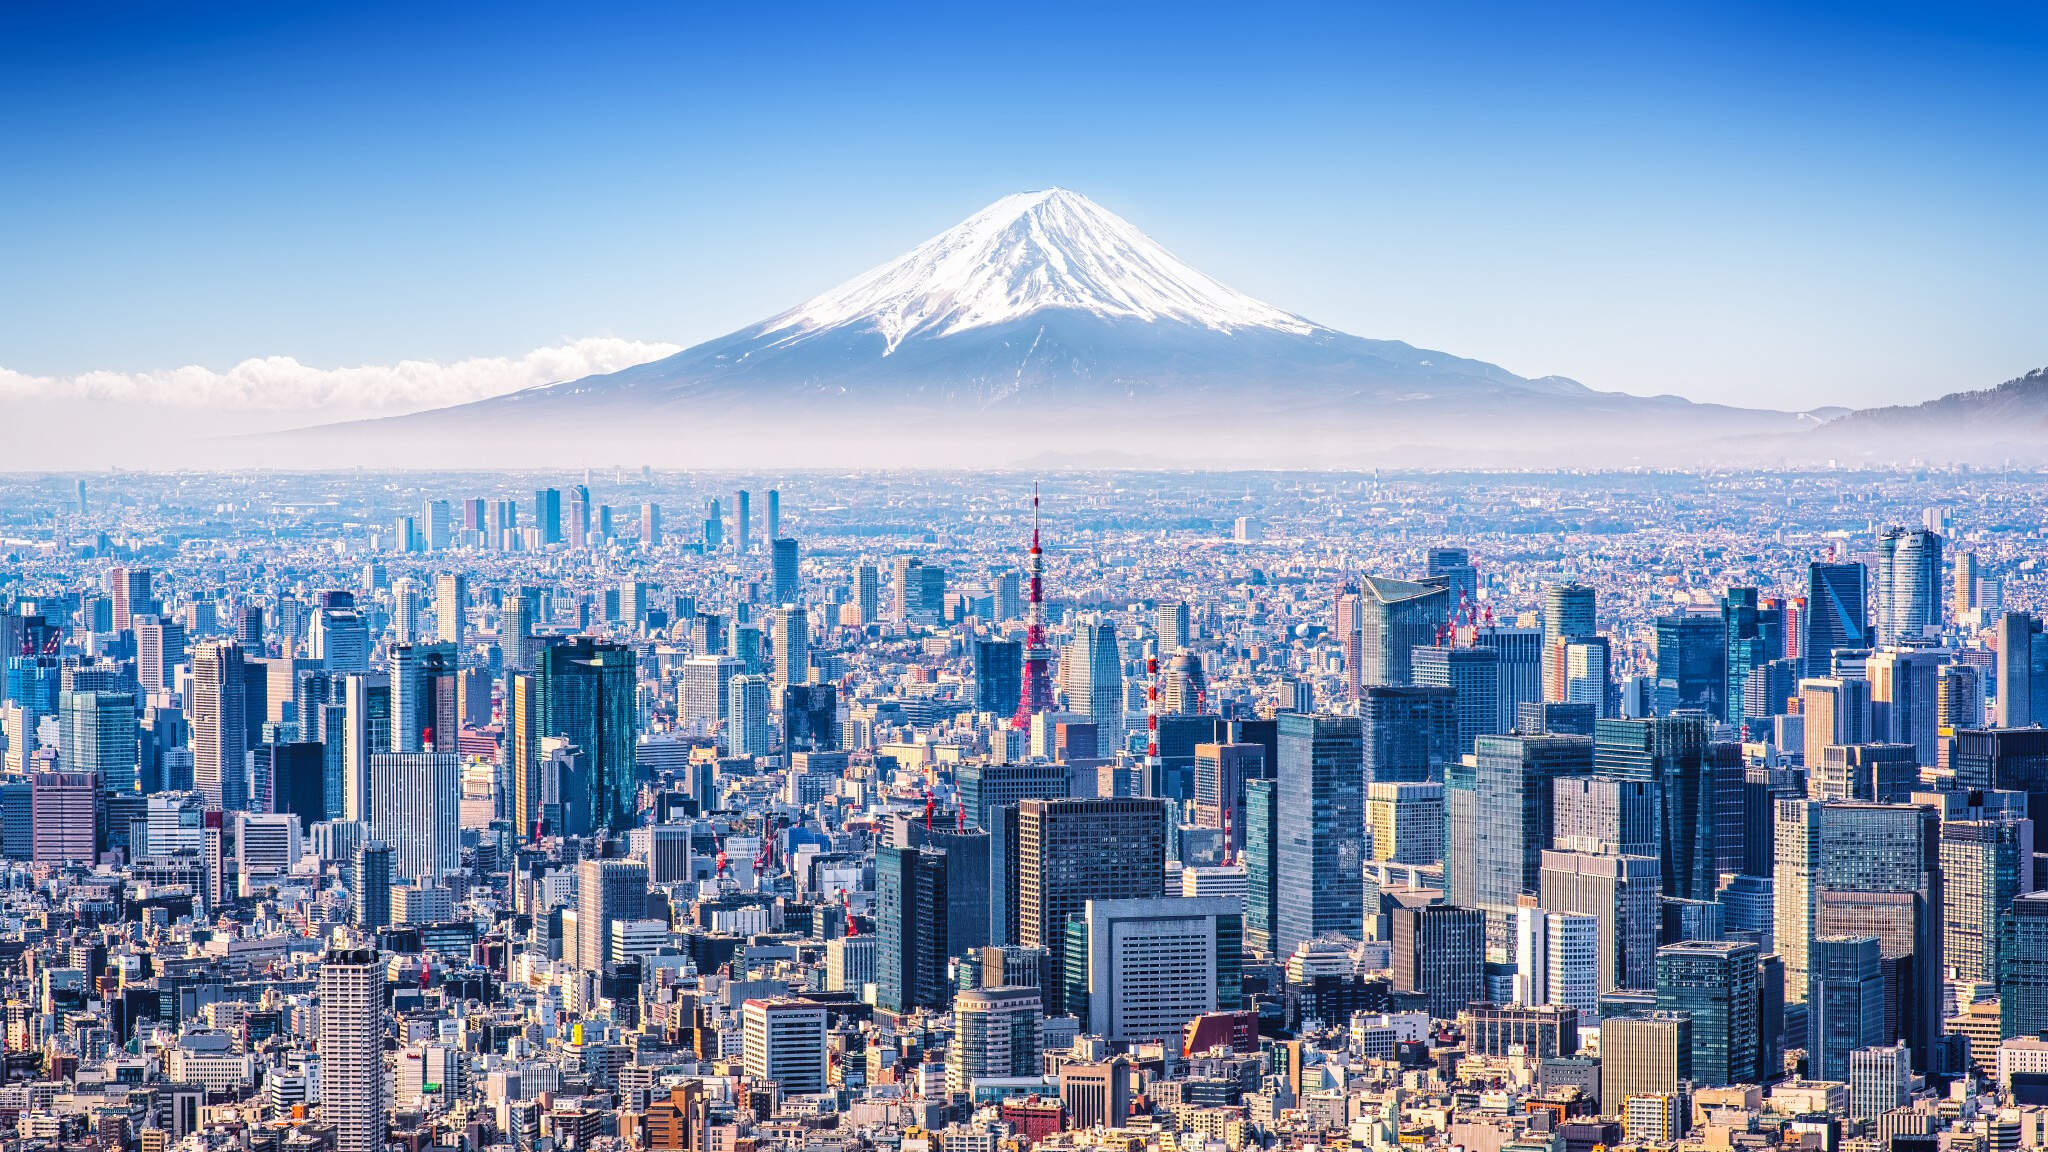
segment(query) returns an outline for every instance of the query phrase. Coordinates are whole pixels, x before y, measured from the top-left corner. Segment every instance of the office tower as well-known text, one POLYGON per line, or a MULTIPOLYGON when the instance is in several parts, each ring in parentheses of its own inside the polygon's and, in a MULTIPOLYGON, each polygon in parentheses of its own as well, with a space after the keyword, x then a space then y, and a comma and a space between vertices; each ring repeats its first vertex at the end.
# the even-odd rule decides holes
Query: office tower
POLYGON ((429 645, 393 645, 389 651, 390 719, 391 723, 390 751, 401 753, 421 751, 454 752, 459 728, 456 651, 450 644, 440 643, 429 645))
POLYGON ((323 746, 316 742, 266 743, 251 751, 253 783, 267 801, 259 810, 272 813, 293 815, 299 821, 301 836, 310 836, 313 824, 327 819, 326 755, 323 746))
POLYGON ((530 647, 532 636, 531 606, 524 595, 511 595, 503 601, 500 616, 499 641, 502 667, 508 672, 528 671, 531 662, 530 647))
POLYGON ((2038 724, 2048 717, 2048 638, 2039 619, 2022 613, 2008 612, 1999 616, 1995 631, 1997 716, 2000 727, 2017 728, 2038 724))
POLYGON ((1861 801, 1880 803, 1902 803, 1907 801, 1919 781, 1917 761, 1911 745, 1873 743, 1827 746, 1820 762, 1809 766, 1809 797, 1813 799, 1861 801))
POLYGON ((1879 537, 1876 597, 1878 642, 1891 644, 1920 639, 1938 631, 1943 623, 1942 568, 1943 537, 1931 531, 1893 527, 1879 537))
POLYGON ((450 545, 452 508, 446 499, 430 500, 425 503, 419 525, 422 535, 421 543, 425 550, 437 552, 446 550, 450 545))
POLYGON ((680 716, 683 724, 699 734, 711 732, 729 716, 729 682, 742 673, 742 663, 733 657, 717 655, 696 655, 683 663, 680 716))
POLYGON ((763 655, 764 651, 762 632, 758 626, 743 623, 734 625, 731 634, 731 654, 741 660, 744 668, 750 673, 765 673, 769 667, 763 655))
POLYGON ((1039 1026, 1042 1013, 1041 990, 1034 987, 998 987, 963 990, 953 1002, 954 1040, 947 1050, 947 1092, 967 1093, 979 1077, 1010 1078, 1040 1076, 1039 1026))
POLYGON ((215 809, 240 810, 246 806, 246 779, 243 760, 248 746, 247 684, 241 647, 232 641, 204 641, 193 648, 191 718, 194 785, 215 809))
POLYGON ((1246 782, 1267 777, 1264 746, 1251 743, 1200 743, 1195 746, 1194 756, 1192 822, 1197 826, 1226 830, 1225 854, 1233 854, 1242 849, 1245 840, 1244 793, 1246 782))
POLYGON ((1484 915, 1477 909, 1441 904, 1396 906, 1390 914, 1394 992, 1418 997, 1433 1018, 1452 1020, 1468 1003, 1485 997, 1486 928, 1484 915))
POLYGON ((1978 608, 1979 563, 1975 552, 1959 551, 1954 554, 1952 590, 1950 605, 1951 615, 1958 619, 1978 608))
POLYGON ((1940 863, 1943 882, 1942 904, 1944 961, 1959 982, 1995 983, 1999 978, 1999 918, 2017 897, 2034 890, 2034 824, 2027 818, 1998 819, 1943 819, 1940 828, 1940 863))
POLYGON ((2018 791, 2026 794, 2027 816, 2038 824, 2048 819, 2048 728, 1966 730, 1955 733, 1948 762, 1955 775, 1955 787, 1965 789, 2018 791))
POLYGON ((1561 736, 1490 736, 1479 739, 1470 769, 1462 766, 1445 792, 1450 843, 1455 848, 1445 856, 1450 902, 1487 911, 1497 937, 1503 937, 1519 897, 1538 892, 1542 853, 1552 844, 1553 784, 1558 778, 1582 775, 1592 768, 1593 742, 1585 737, 1561 736))
POLYGON ((1743 771, 1738 749, 1709 744, 1707 720, 1694 715, 1643 719, 1607 719, 1596 723, 1594 757, 1597 774, 1653 784, 1657 795, 1656 828, 1665 896, 1704 901, 1713 900, 1721 871, 1736 871, 1740 855, 1743 771))
POLYGON ((1910 1097, 1912 1074, 1909 1050, 1902 1045, 1880 1045, 1854 1050, 1850 1055, 1847 1079, 1850 1086, 1850 1117, 1857 1120, 1872 1121, 1906 1104, 1910 1097))
POLYGON ((955 769, 955 778, 967 825, 977 829, 990 829, 997 809, 1016 805, 1026 799, 1050 799, 1067 798, 1070 786, 1068 768, 1060 763, 1028 762, 1000 763, 965 762, 955 769))
POLYGON ((1166 658, 1189 645, 1191 637, 1189 607, 1185 601, 1175 600, 1161 600, 1156 607, 1156 617, 1159 655, 1166 658))
POLYGON ((134 618, 133 627, 136 640, 136 675, 139 686, 145 692, 161 691, 172 688, 175 683, 175 667, 185 661, 186 632, 181 624, 146 614, 134 618))
POLYGON ((1692 1017, 1690 1062, 1693 1081, 1702 1087, 1754 1082, 1760 1079, 1757 1060, 1760 1049, 1758 1008, 1759 950, 1754 943, 1731 941, 1690 941, 1665 946, 1656 953, 1656 999, 1659 1012, 1684 1013, 1692 1017))
POLYGON ((787 685, 808 683, 810 679, 809 657, 806 615, 802 609, 784 606, 774 609, 771 615, 771 641, 773 649, 773 683, 778 690, 787 685))
POLYGON ((1366 779, 1373 782, 1425 781, 1442 778, 1444 764, 1458 759, 1459 723, 1457 690, 1450 688, 1373 686, 1362 689, 1359 712, 1366 779))
POLYGON ((711 497, 707 499, 702 531, 703 550, 708 554, 722 550, 725 537, 723 521, 723 512, 718 498, 711 497))
POLYGON ((1844 933, 1877 935, 1897 986, 1899 1026, 1924 1068, 1939 1024, 1942 884, 1939 863, 1939 817, 1929 807, 1780 799, 1776 808, 1774 943, 1785 964, 1787 998, 1798 1000, 1808 996, 1812 966, 1809 944, 1819 936, 1844 933))
MULTIPOLYGON (((631 826, 640 777, 635 758, 637 724, 635 654, 631 647, 579 637, 543 648, 535 655, 535 741, 558 735, 583 752, 587 763, 588 809, 594 826, 619 833, 631 826)), ((762 685, 761 724, 766 725, 765 681, 762 685)))
POLYGON ((1538 905, 1547 911, 1594 916, 1598 927, 1598 989, 1603 993, 1619 988, 1645 990, 1654 988, 1654 958, 1660 919, 1659 863, 1656 857, 1602 854, 1555 850, 1542 852, 1538 905))
POLYGON ((786 756, 801 753, 838 751, 841 744, 841 730, 838 717, 837 686, 829 683, 817 684, 794 684, 784 687, 779 694, 777 710, 780 716, 781 748, 786 756))
POLYGON ((1552 835, 1555 846, 1562 851, 1617 855, 1651 856, 1660 854, 1655 831, 1658 793, 1654 784, 1645 780, 1598 776, 1569 776, 1552 780, 1553 817, 1552 835))
POLYGON ((1822 1080, 1847 1080, 1852 1052, 1885 1042, 1885 986, 1879 940, 1873 936, 1830 935, 1817 938, 1812 943, 1808 1004, 1809 1077, 1822 1080))
POLYGON ((1510 725, 1500 711, 1499 674, 1499 654, 1490 647, 1428 647, 1416 647, 1411 656, 1411 671, 1416 687, 1448 688, 1454 691, 1457 729, 1455 753, 1461 755, 1472 752, 1478 737, 1504 732, 1510 725))
POLYGON ((565 541, 573 548, 583 548, 589 545, 592 499, 588 486, 577 484, 570 491, 567 518, 564 528, 565 541))
POLYGON ((1562 642, 1564 701, 1591 706, 1597 715, 1604 716, 1612 711, 1610 700, 1612 693, 1611 652, 1607 638, 1597 637, 1562 642))
POLYGON ((985 833, 931 832, 916 846, 883 845, 876 853, 877 1005, 895 1013, 922 1007, 943 1011, 952 991, 947 979, 948 960, 990 943, 990 837, 985 833))
POLYGON ((1206 696, 1206 674, 1200 659, 1195 652, 1182 648, 1163 665, 1159 679, 1164 684, 1159 693, 1163 714, 1171 716, 1193 716, 1202 713, 1206 696))
POLYGON ((752 550, 750 493, 746 490, 739 490, 735 493, 734 506, 734 526, 733 539, 736 552, 743 554, 752 550))
POLYGON ((1425 569, 1428 577, 1441 579, 1448 592, 1451 608, 1461 617, 1469 611, 1476 611, 1478 596, 1478 576, 1476 567, 1471 562, 1468 550, 1461 547, 1433 547, 1425 555, 1425 569))
POLYGON ((854 600, 859 624, 864 627, 879 620, 879 572, 873 564, 862 564, 857 567, 855 576, 854 600))
POLYGON ((458 573, 447 573, 438 577, 436 584, 435 608, 436 616, 436 639, 441 642, 454 645, 459 652, 465 641, 465 629, 468 598, 466 576, 458 573))
POLYGON ((1603 1114, 1618 1115, 1629 1098, 1674 1093, 1695 1077, 1690 1061, 1693 1049, 1691 1020, 1682 1014, 1654 1011, 1608 1018, 1601 1022, 1600 1100, 1603 1114))
POLYGON ((639 527, 638 533, 640 546, 643 550, 659 548, 663 543, 662 509, 658 502, 643 502, 640 508, 639 527))
POLYGON ((1450 617, 1451 599, 1446 588, 1368 575, 1362 579, 1358 595, 1359 660, 1359 685, 1413 685, 1412 657, 1415 649, 1434 644, 1450 617))
POLYGON ((97 861, 99 778, 91 772, 58 771, 29 773, 32 858, 37 863, 88 865, 97 861))
POLYGON ((772 752, 771 741, 770 683, 767 677, 756 674, 743 674, 732 678, 728 690, 729 723, 727 729, 729 754, 740 757, 766 756, 772 752))
POLYGON ((345 719, 343 767, 344 818, 353 821, 368 821, 370 812, 370 757, 392 751, 391 691, 387 677, 381 674, 349 675, 343 683, 345 719))
POLYGON ((1984 679, 1981 669, 1966 665, 1954 664, 1940 667, 1937 683, 1935 727, 1938 739, 1958 731, 1985 727, 1985 704, 1984 679))
POLYGON ((773 1082, 787 1095, 812 1094, 826 1090, 827 1056, 827 1014, 824 1006, 793 998, 778 997, 769 999, 751 998, 742 1004, 742 1066, 748 1079, 757 1084, 773 1082))
POLYGON ((1059 663, 1059 680, 1070 709, 1094 723, 1105 747, 1115 749, 1123 748, 1125 708, 1122 664, 1114 622, 1100 615, 1077 622, 1073 641, 1064 648, 1059 663))
POLYGON ((1917 763, 1931 766, 1937 763, 1938 727, 1938 688, 1943 660, 1940 654, 1930 650, 1905 650, 1887 649, 1871 654, 1866 663, 1866 680, 1869 686, 1871 716, 1870 737, 1873 741, 1912 746, 1917 763))
POLYGON ((1277 789, 1280 875, 1287 880, 1279 887, 1272 950, 1277 955, 1289 955, 1301 943, 1326 936, 1359 937, 1363 921, 1363 763, 1362 732, 1358 718, 1287 713, 1278 717, 1277 789))
POLYGON ((1176 1040, 1189 1020, 1212 1011, 1235 1011, 1241 1007, 1242 912, 1239 901, 1230 897, 1089 900, 1079 925, 1070 925, 1066 967, 1066 1006, 1082 1020, 1082 1030, 1115 1043, 1176 1040))
POLYGON ((1368 785, 1365 804, 1366 822, 1370 838, 1370 859, 1405 864, 1429 864, 1443 860, 1446 828, 1444 789, 1441 784, 1422 782, 1375 782, 1368 785))
POLYGON ((800 602, 798 541, 788 538, 772 538, 771 543, 771 585, 773 602, 779 605, 794 605, 800 602))
POLYGON ((1721 620, 1725 673, 1721 719, 1730 724, 1740 726, 1749 715, 1748 682, 1753 671, 1783 657, 1785 650, 1785 616, 1781 600, 1761 601, 1755 588, 1731 587, 1724 595, 1721 607, 1721 620))
POLYGON ((1865 680, 1829 678, 1810 678, 1800 681, 1798 688, 1804 730, 1803 761, 1810 769, 1820 765, 1829 746, 1870 742, 1870 684, 1865 680))
POLYGON ((109 792, 131 793, 137 790, 139 746, 135 696, 131 693, 108 691, 74 691, 61 696, 60 770, 69 773, 95 773, 102 788, 109 792))
POLYGON ((1868 622, 1868 572, 1861 563, 1809 563, 1806 626, 1801 651, 1807 677, 1826 677, 1831 673, 1833 653, 1839 649, 1864 649, 1871 646, 1871 633, 1868 622))
POLYGON ((2037 891, 2018 896, 2001 914, 1998 987, 2002 1037, 2033 1036, 2048 1028, 2048 891, 2037 891))
POLYGON ((459 812, 461 793, 461 759, 452 753, 381 753, 370 757, 370 798, 368 821, 371 835, 391 846, 393 875, 401 880, 433 882, 459 869, 461 850, 459 812))
POLYGON ((352 596, 344 592, 324 593, 324 602, 314 610, 309 622, 307 655, 328 671, 345 674, 368 671, 373 644, 369 635, 367 622, 356 608, 352 596))
POLYGON ((113 631, 131 630, 133 617, 145 614, 157 614, 157 606, 154 601, 153 572, 148 568, 117 566, 109 569, 106 575, 106 586, 112 602, 111 611, 113 631))
POLYGON ((547 545, 563 543, 561 504, 561 493, 557 488, 536 489, 534 500, 534 515, 535 525, 540 534, 540 544, 547 545))
POLYGON ((1514 943, 1515 1003, 1530 1005, 1556 1004, 1571 1008, 1585 1018, 1592 1018, 1597 1007, 1599 942, 1597 919, 1583 914, 1549 912, 1541 908, 1524 906, 1516 909, 1514 943))
POLYGON ((1247 877, 1244 927, 1247 947, 1269 956, 1274 955, 1278 917, 1278 893, 1280 880, 1278 798, 1278 781, 1269 778, 1245 782, 1245 842, 1243 856, 1247 877))
POLYGON ((601 972, 611 953, 615 922, 642 919, 648 914, 649 870, 643 862, 617 859, 586 859, 578 863, 576 893, 577 959, 579 966, 588 971, 601 972))
MULTIPOLYGON (((1065 925, 1092 899, 1154 898, 1164 894, 1165 808, 1163 801, 1144 799, 1029 800, 1018 805, 1016 901, 1019 915, 1017 943, 1049 951, 1054 972, 1065 971, 1065 925)), ((1066 1010, 1058 987, 1048 999, 1048 1012, 1057 1013, 1066 1010)))
POLYGON ((384 1059, 386 958, 373 948, 327 951, 318 971, 321 1121, 332 1128, 335 1152, 382 1152, 386 1145, 388 1101, 384 1059))
POLYGON ((976 639, 973 643, 973 673, 975 680, 975 710, 1007 718, 1015 713, 1021 693, 1023 645, 1018 641, 985 639, 976 639))
POLYGON ((1559 703, 1567 699, 1566 685, 1565 647, 1569 642, 1589 640, 1597 636, 1596 595, 1591 587, 1570 581, 1544 588, 1542 607, 1543 700, 1559 703))
POLYGON ((402 577, 393 581, 391 587, 391 626, 394 642, 402 644, 418 643, 426 637, 420 621, 421 594, 417 582, 408 577, 402 577))
POLYGON ((1060 1100, 1068 1115, 1070 1128, 1080 1130, 1095 1128, 1124 1128, 1130 1117, 1133 1094, 1132 1084, 1133 1068, 1126 1058, 1119 1056, 1105 1062, 1090 1064, 1069 1063, 1062 1067, 1060 1073, 1060 1100))
POLYGON ((1655 624, 1656 664, 1655 708, 1660 716, 1681 710, 1701 711, 1714 718, 1724 717, 1727 673, 1725 631, 1721 618, 1695 612, 1657 617, 1655 624))
POLYGON ((780 494, 778 489, 769 489, 767 493, 766 536, 772 540, 782 538, 781 521, 780 494))

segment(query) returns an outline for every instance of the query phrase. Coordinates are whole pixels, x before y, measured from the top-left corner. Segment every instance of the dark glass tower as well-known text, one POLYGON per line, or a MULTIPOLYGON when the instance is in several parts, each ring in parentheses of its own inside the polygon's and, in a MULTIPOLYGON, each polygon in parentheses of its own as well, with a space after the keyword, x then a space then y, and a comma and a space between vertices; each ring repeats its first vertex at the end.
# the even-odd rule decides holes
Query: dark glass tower
POLYGON ((1674 944, 1657 950, 1656 1003, 1659 1011, 1684 1012, 1692 1017, 1690 1068, 1696 1085, 1711 1086, 1758 1082, 1759 1039, 1759 950, 1754 943, 1731 941, 1696 941, 1674 944))
POLYGON ((1023 668, 1023 646, 1020 641, 1008 640, 976 639, 973 648, 976 711, 1007 717, 1015 714, 1021 696, 1023 668))
POLYGON ((1451 688, 1375 686, 1362 690, 1360 711, 1366 782, 1422 782, 1441 778, 1443 764, 1456 758, 1455 748, 1458 738, 1458 694, 1451 688))
POLYGON ((1812 1079, 1848 1081, 1851 1052, 1859 1048, 1885 1043, 1885 983, 1879 939, 1873 936, 1834 935, 1817 938, 1813 943, 1808 999, 1809 1073, 1812 1079))
POLYGON ((876 854, 877 914, 876 972, 878 1006, 897 1013, 919 1007, 943 1010, 953 990, 947 979, 948 961, 989 943, 990 867, 989 837, 984 833, 952 834, 932 833, 917 847, 882 846, 876 854))
POLYGON ((542 648, 535 661, 536 711, 532 762, 539 763, 538 740, 550 736, 563 736, 584 752, 588 769, 589 805, 593 828, 621 831, 633 825, 633 805, 639 781, 636 761, 637 717, 635 686, 635 655, 629 647, 584 637, 542 648))
POLYGON ((1724 626, 1720 617, 1694 613, 1660 616, 1655 623, 1656 659, 1655 709, 1662 716, 1682 709, 1702 711, 1714 718, 1724 717, 1728 674, 1724 626))
POLYGON ((1279 874, 1278 781, 1270 779, 1245 781, 1245 837, 1244 858, 1247 875, 1247 891, 1244 920, 1245 939, 1248 946, 1272 954, 1277 914, 1277 889, 1279 874))
POLYGON ((1273 950, 1276 956, 1287 956, 1303 941, 1328 935, 1356 938, 1362 933, 1363 883, 1364 776, 1361 726, 1357 718, 1289 713, 1279 715, 1278 808, 1280 884, 1273 950))
POLYGON ((1861 563, 1810 563, 1808 575, 1806 633, 1801 651, 1809 678, 1830 676, 1832 655, 1836 649, 1863 649, 1872 646, 1868 617, 1868 572, 1861 563))
POLYGON ((1594 763, 1598 774, 1651 783, 1657 790, 1657 841, 1660 845, 1665 895, 1703 901, 1714 900, 1723 861, 1723 839, 1727 840, 1727 855, 1734 860, 1742 826, 1742 764, 1725 764, 1710 750, 1706 720, 1696 717, 1661 717, 1636 720, 1604 719, 1596 724, 1594 763))

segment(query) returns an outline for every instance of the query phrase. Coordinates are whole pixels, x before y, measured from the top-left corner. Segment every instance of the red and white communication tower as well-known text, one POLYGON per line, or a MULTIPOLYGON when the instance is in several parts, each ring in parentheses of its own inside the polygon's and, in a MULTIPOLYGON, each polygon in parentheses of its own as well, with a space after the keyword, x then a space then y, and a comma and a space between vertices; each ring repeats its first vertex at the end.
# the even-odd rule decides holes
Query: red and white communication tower
POLYGON ((1147 705, 1146 709, 1147 739, 1145 762, 1148 785, 1156 785, 1161 773, 1161 760, 1158 743, 1160 701, 1159 684, 1159 663, 1155 644, 1152 651, 1147 656, 1147 705))
POLYGON ((1039 527, 1039 493, 1034 485, 1033 506, 1033 529, 1029 555, 1030 563, 1026 632, 1019 706, 1010 723, 1014 729, 1029 731, 1033 715, 1051 711, 1053 699, 1050 671, 1050 651, 1047 645, 1043 605, 1043 565, 1039 527))

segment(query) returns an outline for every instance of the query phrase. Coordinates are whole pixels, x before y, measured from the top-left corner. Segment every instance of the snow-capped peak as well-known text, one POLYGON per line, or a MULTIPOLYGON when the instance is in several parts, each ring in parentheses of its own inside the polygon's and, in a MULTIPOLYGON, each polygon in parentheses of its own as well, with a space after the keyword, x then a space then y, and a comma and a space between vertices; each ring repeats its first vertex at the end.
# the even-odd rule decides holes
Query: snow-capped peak
POLYGON ((871 326, 884 336, 891 353, 911 334, 941 336, 1015 320, 1044 309, 1079 310, 1109 318, 1179 321, 1221 331, 1268 329, 1306 335, 1320 327, 1231 289, 1186 264, 1124 220, 1077 193, 1055 188, 1007 196, 897 259, 846 282, 761 325, 761 331, 795 339, 818 330, 853 325, 871 326))

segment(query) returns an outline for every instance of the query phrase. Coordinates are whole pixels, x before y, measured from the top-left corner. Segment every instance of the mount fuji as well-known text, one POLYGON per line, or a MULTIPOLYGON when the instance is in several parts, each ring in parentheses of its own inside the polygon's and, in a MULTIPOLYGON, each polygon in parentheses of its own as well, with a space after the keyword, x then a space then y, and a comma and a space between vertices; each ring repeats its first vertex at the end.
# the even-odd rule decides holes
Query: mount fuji
POLYGON ((456 456, 485 441, 502 463, 504 448, 527 445, 552 457, 699 463, 977 464, 1104 459, 1176 465, 1582 463, 1572 453, 1600 449, 1606 462, 1669 458, 1671 446, 1799 430, 1799 416, 1595 391, 1564 377, 1524 378, 1493 364, 1334 330, 1237 292, 1185 263, 1134 226, 1078 193, 1058 188, 1006 196, 902 256, 759 323, 650 363, 410 416, 305 430, 290 437, 294 453, 334 446, 349 455, 456 456))

